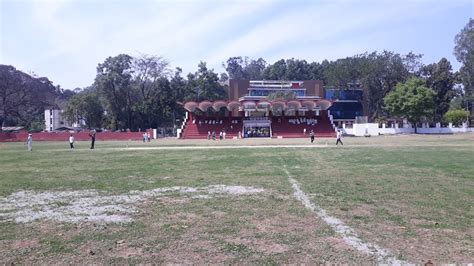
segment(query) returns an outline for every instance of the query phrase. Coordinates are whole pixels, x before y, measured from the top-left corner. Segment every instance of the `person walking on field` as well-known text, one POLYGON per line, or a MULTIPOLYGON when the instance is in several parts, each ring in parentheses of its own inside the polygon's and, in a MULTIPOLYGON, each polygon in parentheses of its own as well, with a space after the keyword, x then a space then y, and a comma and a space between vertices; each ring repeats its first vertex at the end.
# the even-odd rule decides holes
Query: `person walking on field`
POLYGON ((91 145, 90 149, 94 149, 96 135, 96 131, 94 130, 92 130, 89 134, 89 135, 91 138, 91 145))
POLYGON ((29 134, 26 142, 28 150, 28 151, 32 151, 32 147, 33 141, 32 134, 29 134))
POLYGON ((315 135, 313 129, 312 131, 311 129, 310 134, 311 143, 313 143, 315 138, 315 135))
POLYGON ((336 145, 338 145, 338 143, 341 143, 342 146, 343 144, 342 140, 343 136, 342 132, 343 131, 339 130, 337 132, 336 138, 337 137, 336 145))
POLYGON ((70 149, 75 149, 74 146, 74 136, 71 134, 69 138, 70 149))

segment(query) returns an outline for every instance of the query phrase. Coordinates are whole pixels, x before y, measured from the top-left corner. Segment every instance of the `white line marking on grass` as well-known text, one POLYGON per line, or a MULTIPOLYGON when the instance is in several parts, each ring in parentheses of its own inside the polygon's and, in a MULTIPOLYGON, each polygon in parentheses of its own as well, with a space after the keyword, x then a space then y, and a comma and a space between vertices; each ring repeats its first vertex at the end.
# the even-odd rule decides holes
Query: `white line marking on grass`
MULTIPOLYGON (((210 146, 212 145, 204 146, 164 146, 142 147, 125 147, 121 148, 117 147, 107 148, 103 148, 100 150, 112 150, 131 151, 135 150, 139 151, 154 150, 204 150, 227 149, 251 149, 284 148, 327 148, 331 149, 364 148, 368 148, 372 147, 379 148, 396 148, 403 147, 398 144, 390 144, 390 145, 375 143, 377 144, 354 144, 342 146, 337 146, 332 141, 328 144, 295 144, 269 145, 265 144, 247 145, 220 145, 210 146)), ((414 144, 410 144, 406 147, 466 147, 465 144, 458 144, 460 145, 452 144, 445 145, 443 144, 420 144, 422 145, 414 144)), ((91 151, 88 149, 83 149, 77 151, 91 151)))
POLYGON ((387 263, 392 265, 396 265, 407 264, 395 258, 388 252, 375 244, 365 242, 359 238, 356 232, 350 227, 346 225, 340 220, 327 214, 327 212, 323 209, 311 202, 310 198, 301 190, 298 181, 291 177, 291 175, 284 164, 283 168, 288 177, 289 181, 292 185, 294 191, 293 195, 298 201, 302 202, 304 206, 315 213, 335 231, 340 235, 345 242, 359 251, 369 255, 374 256, 379 263, 387 263))

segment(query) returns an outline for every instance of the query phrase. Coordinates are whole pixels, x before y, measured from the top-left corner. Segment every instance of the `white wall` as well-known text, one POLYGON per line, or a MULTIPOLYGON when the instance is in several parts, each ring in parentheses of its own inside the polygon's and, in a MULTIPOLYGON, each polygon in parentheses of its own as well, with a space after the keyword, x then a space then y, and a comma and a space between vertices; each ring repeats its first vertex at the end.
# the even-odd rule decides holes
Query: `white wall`
MULTIPOLYGON (((381 134, 381 135, 396 134, 409 134, 415 132, 414 128, 410 127, 405 127, 403 128, 399 127, 391 128, 381 127, 376 123, 369 123, 367 124, 354 124, 352 128, 342 128, 343 133, 349 135, 360 136, 364 136, 367 134, 373 136, 381 134)), ((465 124, 464 127, 449 127, 421 128, 417 128, 417 133, 426 134, 446 134, 459 133, 474 132, 474 127, 467 127, 465 124)))

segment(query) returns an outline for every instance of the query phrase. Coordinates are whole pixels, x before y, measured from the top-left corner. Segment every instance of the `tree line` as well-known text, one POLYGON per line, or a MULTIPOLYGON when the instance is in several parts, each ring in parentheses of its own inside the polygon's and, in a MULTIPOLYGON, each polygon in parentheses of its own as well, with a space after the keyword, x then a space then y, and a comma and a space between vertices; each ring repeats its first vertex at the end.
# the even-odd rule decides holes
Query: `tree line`
POLYGON ((10 66, 0 65, 0 121, 2 125, 22 125, 31 129, 37 127, 43 121, 42 112, 46 106, 57 105, 65 109, 65 114, 70 121, 84 121, 89 128, 129 129, 133 130, 176 125, 176 120, 184 117, 184 111, 179 102, 190 100, 212 100, 226 98, 225 81, 232 79, 269 80, 322 80, 326 86, 344 89, 351 83, 360 83, 366 90, 366 97, 371 121, 383 120, 393 115, 404 116, 387 105, 386 98, 402 84, 409 84, 416 87, 423 86, 431 91, 424 95, 431 95, 433 102, 433 109, 428 113, 422 111, 424 119, 431 121, 445 121, 448 110, 473 110, 474 98, 474 20, 470 19, 466 26, 455 37, 454 55, 462 65, 458 72, 453 71, 451 63, 446 58, 442 58, 437 62, 426 65, 422 64, 422 55, 411 53, 404 55, 389 51, 364 53, 332 61, 311 62, 301 59, 281 59, 269 65, 263 58, 253 59, 241 56, 231 57, 222 64, 226 72, 219 74, 208 68, 205 62, 200 62, 196 71, 184 77, 181 68, 172 69, 164 57, 142 54, 135 57, 125 54, 109 57, 97 65, 95 81, 88 87, 71 91, 55 86, 46 78, 40 78, 26 74, 10 66))

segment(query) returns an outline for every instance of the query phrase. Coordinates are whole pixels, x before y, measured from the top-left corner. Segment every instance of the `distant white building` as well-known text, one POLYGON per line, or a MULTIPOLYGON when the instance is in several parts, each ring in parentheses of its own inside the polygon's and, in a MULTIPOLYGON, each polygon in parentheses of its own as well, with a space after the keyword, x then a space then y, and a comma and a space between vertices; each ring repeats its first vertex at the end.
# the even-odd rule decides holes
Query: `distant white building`
POLYGON ((69 123, 63 115, 63 110, 56 108, 52 108, 50 109, 46 109, 44 113, 45 121, 45 130, 49 132, 53 131, 59 128, 70 127, 70 128, 79 127, 79 123, 69 123))

